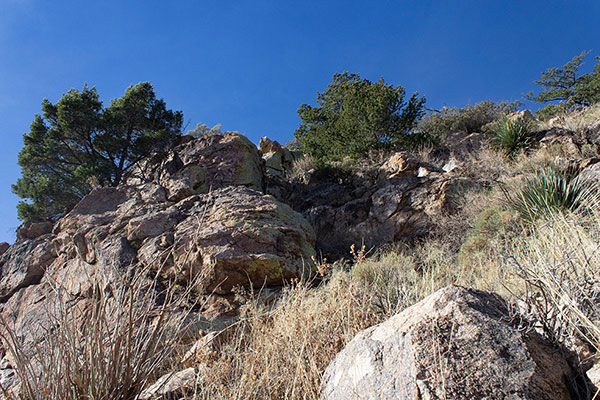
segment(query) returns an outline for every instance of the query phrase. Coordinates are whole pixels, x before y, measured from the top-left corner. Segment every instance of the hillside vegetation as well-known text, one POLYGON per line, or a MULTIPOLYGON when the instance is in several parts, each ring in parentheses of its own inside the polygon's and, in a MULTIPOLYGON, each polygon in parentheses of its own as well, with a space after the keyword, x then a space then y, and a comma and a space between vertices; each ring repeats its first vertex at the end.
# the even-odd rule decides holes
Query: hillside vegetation
MULTIPOLYGON (((150 398, 220 399, 318 399, 322 392, 324 370, 358 332, 384 321, 449 284, 495 292, 506 299, 523 332, 537 332, 566 354, 565 359, 580 372, 580 398, 595 398, 600 342, 600 144, 599 63, 591 74, 577 76, 584 53, 562 67, 542 73, 540 94, 529 97, 539 102, 556 102, 535 115, 513 103, 487 101, 463 108, 446 108, 424 114, 424 101, 416 93, 406 102, 403 87, 370 82, 351 74, 336 74, 331 85, 318 97, 319 106, 301 106, 295 146, 286 147, 265 139, 258 150, 239 134, 199 125, 192 135, 180 137, 181 117, 147 92, 152 111, 139 116, 140 126, 131 152, 106 147, 102 137, 114 132, 104 124, 95 139, 104 152, 88 151, 97 142, 81 145, 87 161, 76 167, 68 167, 69 179, 99 177, 105 192, 96 190, 70 210, 92 187, 81 188, 69 201, 41 210, 46 201, 25 190, 25 180, 45 173, 47 167, 32 155, 34 136, 52 130, 51 146, 65 152, 66 122, 52 117, 72 97, 90 96, 97 102, 95 91, 70 92, 56 105, 45 103, 45 120, 37 116, 19 161, 25 171, 15 190, 34 203, 20 206, 21 218, 38 224, 24 224, 17 244, 4 251, 0 264, 6 271, 17 246, 27 244, 32 255, 51 242, 41 276, 21 284, 0 284, 3 344, 2 355, 15 375, 0 381, 1 392, 6 399, 127 399, 150 398), (40 341, 26 335, 20 307, 45 284, 53 309, 48 311, 53 328, 40 341), (60 281, 71 268, 88 277, 71 285, 60 281), (89 203, 97 198, 116 203, 114 209, 89 203), (117 247, 109 240, 123 236, 117 247), (45 225, 42 234, 30 232, 45 225), (153 151, 160 156, 142 159, 153 151), (94 165, 94 156, 106 163, 94 165)), ((137 85, 103 111, 95 105, 99 120, 126 118, 127 99, 139 89, 137 85)))

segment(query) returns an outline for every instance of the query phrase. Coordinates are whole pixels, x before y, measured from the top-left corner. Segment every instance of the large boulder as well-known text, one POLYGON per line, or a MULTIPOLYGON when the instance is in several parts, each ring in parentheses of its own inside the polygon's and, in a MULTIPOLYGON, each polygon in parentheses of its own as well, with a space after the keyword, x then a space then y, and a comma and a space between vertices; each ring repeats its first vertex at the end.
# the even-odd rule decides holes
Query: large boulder
POLYGON ((552 347, 534 332, 526 332, 511 324, 511 315, 504 300, 493 294, 450 285, 381 324, 360 332, 337 356, 327 369, 323 379, 322 399, 425 399, 571 399, 570 388, 574 373, 559 351, 552 347))
POLYGON ((240 285, 258 287, 282 284, 286 280, 310 275, 312 271, 314 251, 314 232, 309 223, 298 213, 272 197, 244 187, 230 187, 189 198, 176 206, 186 217, 171 230, 160 236, 144 241, 139 252, 141 263, 165 270, 178 281, 186 281, 196 276, 196 288, 201 293, 229 293, 233 287, 240 285))
POLYGON ((179 146, 173 150, 156 174, 159 183, 166 187, 168 200, 178 201, 195 194, 207 193, 212 190, 229 186, 246 186, 259 191, 263 191, 263 165, 258 149, 243 135, 233 132, 229 132, 222 134, 211 134, 189 142, 179 146))

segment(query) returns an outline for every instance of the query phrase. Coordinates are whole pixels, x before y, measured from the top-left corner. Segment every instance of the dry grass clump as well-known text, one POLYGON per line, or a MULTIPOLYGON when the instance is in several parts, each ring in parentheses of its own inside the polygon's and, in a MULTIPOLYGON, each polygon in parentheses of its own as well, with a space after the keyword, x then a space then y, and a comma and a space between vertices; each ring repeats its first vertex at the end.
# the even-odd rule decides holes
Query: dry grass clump
POLYGON ((596 121, 600 120, 600 104, 596 104, 591 106, 575 110, 561 112, 556 116, 548 120, 539 123, 539 129, 544 130, 554 128, 562 128, 579 134, 583 133, 585 128, 596 121))
POLYGON ((289 180, 293 182, 298 181, 302 181, 305 177, 307 173, 315 168, 315 164, 313 159, 309 156, 305 156, 297 159, 293 161, 291 167, 286 170, 286 176, 289 180))
POLYGON ((535 224, 531 235, 516 243, 510 258, 525 286, 526 291, 522 305, 546 336, 558 343, 567 344, 583 340, 590 346, 595 354, 600 350, 600 214, 596 213, 591 217, 585 217, 569 214, 555 213, 535 224))
POLYGON ((286 289, 272 310, 254 300, 249 301, 243 316, 236 324, 220 334, 227 336, 215 359, 208 361, 194 394, 191 399, 313 399, 319 397, 321 376, 330 361, 358 331, 381 321, 386 316, 373 310, 372 294, 361 289, 348 273, 339 270, 333 272, 327 284, 312 289, 306 282, 297 282, 286 289))
POLYGON ((48 310, 50 317, 50 326, 43 327, 47 332, 43 341, 36 344, 34 349, 23 346, 22 341, 5 321, 2 325, 2 333, 8 345, 7 351, 16 363, 14 367, 21 382, 18 397, 1 389, 6 399, 51 400, 61 399, 68 400, 96 399, 101 400, 122 399, 136 399, 145 386, 152 382, 165 371, 186 327, 184 322, 187 313, 178 311, 185 296, 175 292, 174 287, 162 289, 156 280, 147 279, 146 272, 139 270, 132 279, 121 276, 105 279, 98 277, 93 281, 90 296, 82 301, 76 301, 57 283, 53 284, 57 299, 54 309, 48 310))

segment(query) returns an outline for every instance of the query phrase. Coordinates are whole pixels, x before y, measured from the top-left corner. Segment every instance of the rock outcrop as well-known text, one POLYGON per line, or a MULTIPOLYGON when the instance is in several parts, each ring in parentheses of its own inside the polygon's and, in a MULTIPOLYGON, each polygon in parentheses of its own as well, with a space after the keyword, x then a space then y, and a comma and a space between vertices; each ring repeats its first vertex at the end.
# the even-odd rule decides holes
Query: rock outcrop
POLYGON ((277 141, 273 141, 266 137, 260 139, 259 148, 262 154, 262 157, 265 162, 266 172, 267 176, 272 177, 284 178, 286 170, 289 170, 292 166, 293 162, 303 157, 303 155, 299 152, 292 151, 282 146, 277 141))
POLYGON ((166 189, 166 196, 169 201, 178 201, 195 194, 204 194, 210 191, 229 186, 246 186, 261 192, 264 188, 263 178, 264 172, 263 162, 258 150, 245 136, 235 132, 228 132, 221 134, 212 134, 188 141, 178 146, 170 152, 164 160, 157 160, 151 159, 141 163, 139 167, 131 173, 127 180, 128 184, 137 184, 151 182, 156 182, 166 189))
POLYGON ((456 198, 465 183, 463 179, 447 174, 440 168, 419 161, 408 152, 400 152, 392 155, 378 167, 365 172, 349 173, 333 170, 313 173, 307 183, 293 183, 284 188, 279 186, 276 194, 282 200, 304 215, 316 231, 317 250, 332 258, 346 256, 352 244, 374 247, 397 240, 407 241, 425 234, 434 227, 436 218, 444 213, 452 212, 456 198))
POLYGON ((562 355, 534 332, 526 333, 511 324, 511 316, 504 301, 496 295, 452 285, 437 292, 381 324, 360 332, 338 355, 328 367, 323 380, 324 384, 321 399, 493 399, 571 399, 571 386, 574 374, 562 355))
MULTIPOLYGON (((124 277, 137 275, 142 270, 158 276, 164 286, 180 284, 193 289, 198 296, 211 297, 202 308, 192 313, 198 327, 210 330, 212 320, 220 328, 219 316, 231 319, 232 289, 237 285, 256 288, 280 286, 288 279, 306 277, 312 273, 315 237, 313 229, 302 215, 263 192, 263 163, 257 148, 246 138, 235 132, 199 138, 176 147, 164 162, 144 162, 145 176, 140 170, 128 177, 127 184, 96 189, 87 195, 66 215, 54 224, 25 224, 20 228, 17 243, 3 250, 0 260, 0 316, 22 342, 28 356, 56 323, 52 313, 66 304, 84 309, 99 284, 109 291, 118 289, 124 277)), ((0 384, 8 384, 1 377, 12 377, 10 354, 2 352, 0 384)))

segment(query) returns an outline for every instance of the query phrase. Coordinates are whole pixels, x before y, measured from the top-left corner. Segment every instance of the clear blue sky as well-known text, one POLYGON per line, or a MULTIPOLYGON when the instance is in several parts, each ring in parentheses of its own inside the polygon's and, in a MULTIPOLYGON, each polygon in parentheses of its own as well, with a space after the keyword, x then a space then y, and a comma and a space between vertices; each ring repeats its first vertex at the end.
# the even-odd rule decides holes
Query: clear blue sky
MULTIPOLYGON (((350 71, 372 80, 381 78, 426 96, 428 107, 461 106, 485 100, 520 99, 521 94, 534 88, 532 82, 548 67, 561 65, 584 49, 600 56, 600 2, 596 1, 392 1, 178 0, 174 1, 138 0, 67 1, 63 0, 0 0, 0 169, 0 241, 13 241, 17 221, 15 207, 18 200, 9 189, 21 173, 16 160, 23 138, 44 97, 55 102, 70 88, 81 89, 85 82, 96 87, 105 103, 121 95, 130 84, 151 80, 159 97, 163 97, 170 108, 183 111, 190 130, 200 121, 209 125, 222 123, 224 129, 241 131, 256 143, 264 135, 285 142, 290 140, 299 122, 296 111, 301 103, 314 103, 317 91, 324 90, 335 72, 350 71)), ((586 67, 591 68, 594 60, 589 56, 586 67)))

